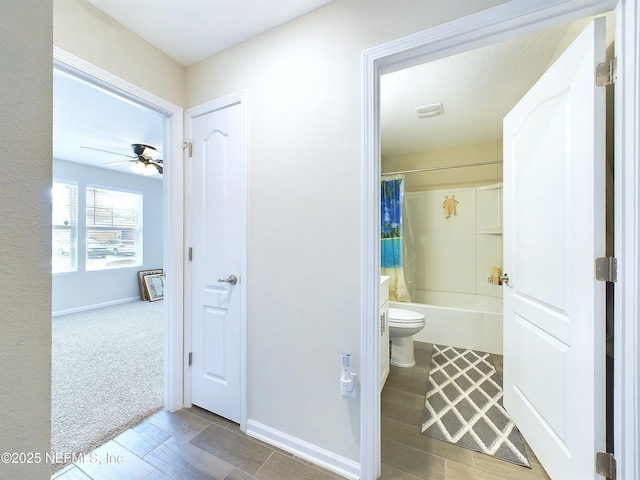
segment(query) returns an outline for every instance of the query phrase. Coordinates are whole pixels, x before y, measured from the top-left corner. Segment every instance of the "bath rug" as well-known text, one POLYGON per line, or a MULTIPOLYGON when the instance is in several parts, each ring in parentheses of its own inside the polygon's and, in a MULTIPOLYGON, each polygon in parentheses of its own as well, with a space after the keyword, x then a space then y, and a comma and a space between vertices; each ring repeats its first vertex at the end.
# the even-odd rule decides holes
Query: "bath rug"
POLYGON ((489 353, 446 346, 434 345, 421 430, 421 434, 489 455, 517 465, 531 468, 520 432, 502 405, 503 395, 501 381, 497 374, 489 353))

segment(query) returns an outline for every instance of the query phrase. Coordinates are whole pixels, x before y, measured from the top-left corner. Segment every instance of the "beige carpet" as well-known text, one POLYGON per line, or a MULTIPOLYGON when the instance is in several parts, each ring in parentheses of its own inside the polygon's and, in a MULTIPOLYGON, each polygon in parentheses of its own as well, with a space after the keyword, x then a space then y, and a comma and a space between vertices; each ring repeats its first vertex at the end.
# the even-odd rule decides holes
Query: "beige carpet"
POLYGON ((105 308, 54 317, 52 339, 52 451, 59 454, 71 454, 89 451, 120 433, 163 407, 163 324, 162 301, 152 302, 137 301, 105 308))

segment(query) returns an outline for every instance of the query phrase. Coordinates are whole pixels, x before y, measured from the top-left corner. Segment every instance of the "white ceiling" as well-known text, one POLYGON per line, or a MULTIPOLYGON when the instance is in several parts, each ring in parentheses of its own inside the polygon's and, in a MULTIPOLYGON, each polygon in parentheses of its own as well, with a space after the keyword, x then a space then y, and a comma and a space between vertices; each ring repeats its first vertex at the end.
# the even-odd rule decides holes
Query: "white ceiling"
MULTIPOLYGON (((120 0, 87 0, 121 24, 183 65, 187 66, 329 3, 333 0, 120 0)), ((96 166, 128 159, 121 155, 133 155, 131 143, 142 143, 151 145, 162 151, 164 136, 164 118, 156 113, 61 72, 54 73, 54 127, 53 158, 96 166), (89 147, 116 152, 111 154, 81 147, 89 147)), ((113 170, 129 172, 130 164, 104 166, 113 170)))
MULTIPOLYGON (((132 143, 141 143, 153 146, 162 152, 164 136, 164 118, 159 114, 125 99, 63 72, 56 70, 54 74, 53 145, 53 158, 96 166, 111 162, 128 161, 123 155, 133 156, 132 143), (82 148, 88 147, 115 152, 113 154, 82 148)), ((130 172, 130 163, 104 167, 117 171, 130 172)))
POLYGON ((470 144, 500 140, 502 136, 502 119, 548 67, 550 61, 568 28, 564 26, 482 48, 385 75, 381 78, 381 131, 383 156, 401 155, 470 144), (415 107, 443 103, 444 115, 428 118, 416 117, 415 107))
POLYGON ((134 0, 87 0, 93 5, 185 67, 211 56, 221 51, 278 26, 334 1, 330 0, 134 0))
MULTIPOLYGON (((381 112, 382 150, 384 156, 403 154, 500 139, 503 117, 546 68, 567 28, 563 27, 488 47, 385 75, 382 79, 381 112), (444 115, 419 120, 415 114, 415 107, 440 102, 444 104, 444 115)), ((129 24, 135 32, 185 65, 198 60, 329 2, 325 0, 235 0, 162 0, 163 8, 158 8, 158 0, 88 0, 124 25, 129 24)), ((54 79, 54 158, 95 165, 127 159, 121 156, 80 148, 86 146, 131 155, 130 143, 145 143, 163 150, 164 129, 162 117, 156 113, 62 73, 56 72, 54 79)), ((107 166, 127 172, 130 165, 107 166)))

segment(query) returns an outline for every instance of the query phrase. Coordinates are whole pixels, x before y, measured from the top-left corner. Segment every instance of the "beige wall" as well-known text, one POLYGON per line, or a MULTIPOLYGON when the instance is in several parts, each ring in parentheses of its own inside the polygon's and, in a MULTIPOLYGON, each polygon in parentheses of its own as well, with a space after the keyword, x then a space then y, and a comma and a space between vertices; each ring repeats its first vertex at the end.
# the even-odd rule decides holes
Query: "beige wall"
POLYGON ((184 67, 103 13, 85 0, 53 0, 54 22, 54 45, 78 57, 142 88, 178 106, 184 106, 184 67))
POLYGON ((50 450, 51 307, 50 242, 51 235, 50 190, 52 174, 52 106, 51 2, 47 0, 3 2, 0 18, 0 132, 0 242, 0 354, 0 452, 41 453, 43 462, 22 465, 0 462, 0 478, 12 480, 50 478, 50 466, 44 462, 44 454, 50 450))
POLYGON ((243 89, 248 90, 250 134, 249 156, 248 349, 248 418, 349 459, 359 461, 360 400, 341 398, 338 387, 340 351, 352 352, 355 372, 359 372, 361 173, 361 57, 363 50, 503 2, 499 1, 403 1, 341 0, 187 69, 187 106, 194 106, 243 89))
MULTIPOLYGON (((450 148, 412 154, 384 157, 382 161, 382 172, 384 173, 425 168, 497 161, 503 161, 502 141, 497 141, 478 144, 464 145, 450 148)), ((405 182, 405 191, 425 190, 446 187, 458 187, 493 184, 502 181, 502 164, 449 169, 407 174, 405 182)))

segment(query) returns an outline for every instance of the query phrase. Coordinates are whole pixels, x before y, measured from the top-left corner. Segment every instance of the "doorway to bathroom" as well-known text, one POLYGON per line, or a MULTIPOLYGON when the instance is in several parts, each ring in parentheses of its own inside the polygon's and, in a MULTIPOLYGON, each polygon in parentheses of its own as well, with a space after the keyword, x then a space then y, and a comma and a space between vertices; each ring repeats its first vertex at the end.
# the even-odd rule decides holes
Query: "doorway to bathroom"
MULTIPOLYGON (((429 185, 422 190, 436 191, 442 185, 444 185, 443 191, 437 192, 436 198, 438 198, 441 205, 444 192, 449 190, 449 188, 454 187, 466 188, 476 179, 473 179, 473 174, 466 175, 463 173, 459 173, 458 169, 450 168, 452 169, 445 169, 443 168, 441 173, 437 173, 431 172, 427 174, 422 172, 416 172, 426 178, 428 174, 433 178, 425 180, 426 184, 431 179, 434 183, 433 185, 429 185), (466 182, 461 185, 443 183, 439 184, 437 183, 446 174, 450 174, 455 180, 453 181, 466 182), (470 181, 466 180, 470 177, 470 181)), ((567 35, 570 37, 575 35, 571 33, 573 27, 567 26, 562 26, 558 25, 556 28, 565 29, 560 33, 560 37, 564 37, 562 41, 556 44, 555 48, 552 48, 552 53, 546 57, 546 62, 543 67, 543 71, 551 63, 555 56, 557 56, 564 48, 567 44, 567 35), (563 41, 565 46, 560 46, 563 41)), ((417 163, 410 163, 417 161, 417 157, 416 152, 409 152, 404 155, 405 158, 400 158, 395 160, 403 160, 408 163, 393 166, 386 171, 410 170, 417 170, 421 168, 417 163)), ((386 170, 385 165, 385 160, 389 160, 385 156, 384 150, 385 146, 384 137, 384 131, 385 127, 384 122, 384 95, 385 77, 384 73, 381 77, 381 115, 382 113, 381 122, 381 131, 383 140, 382 145, 383 152, 382 153, 382 171, 386 170)), ((436 154, 430 158, 432 162, 429 166, 438 165, 437 162, 448 161, 448 157, 456 157, 452 163, 458 163, 463 164, 465 163, 464 158, 461 160, 459 155, 446 155, 436 158, 436 154), (434 157, 436 161, 433 163, 434 157)), ((488 283, 488 271, 479 272, 476 263, 475 271, 476 275, 475 282, 483 281, 488 283)), ((498 90, 502 91, 499 86, 494 85, 494 90, 489 90, 488 95, 491 99, 495 99, 494 91, 498 90)), ((484 181, 490 183, 502 180, 502 179, 489 177, 484 181)), ((474 111, 476 110, 471 107, 466 111, 467 115, 473 116, 474 114, 468 112, 474 111)), ((470 137, 474 134, 471 130, 467 129, 464 133, 470 137)), ((407 185, 409 185, 411 174, 407 174, 407 185)), ((422 103, 414 103, 412 107, 418 107, 422 105, 422 103)), ((496 149, 501 156, 502 149, 500 144, 500 147, 496 149)), ((469 172, 474 168, 479 170, 483 167, 470 167, 469 172)), ((428 99, 423 103, 433 102, 433 99, 428 99)), ((477 163, 482 163, 482 159, 475 159, 477 163)), ((414 184, 421 184, 418 180, 413 180, 414 184)), ((383 453, 382 457, 384 462, 385 455, 384 454, 384 446, 383 449, 383 453)), ((388 74, 391 76, 398 72, 392 72, 388 74)), ((447 112, 446 102, 443 109, 447 112)), ((498 232, 491 232, 492 235, 496 235, 498 232)), ((470 77, 477 81, 478 77, 470 77)), ((445 77, 442 82, 446 82, 448 81, 445 77)), ((427 326, 426 331, 429 327, 429 323, 427 320, 427 326)), ((450 147, 443 147, 443 151, 450 147)), ((479 92, 478 97, 483 96, 479 92)), ((474 188, 479 185, 471 185, 474 188)), ((454 247, 453 251, 458 251, 454 247)), ((444 153, 453 153, 444 151, 444 153)), ((383 403, 383 412, 385 407, 383 403)), ((451 61, 448 57, 446 60, 451 61)), ((429 119, 433 121, 437 119, 429 119)), ((398 155, 398 157, 402 157, 402 155, 398 155)), ((549 31, 544 33, 549 34, 549 31)), ((439 75, 435 75, 436 78, 439 75)))

